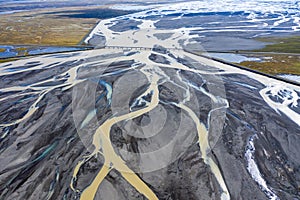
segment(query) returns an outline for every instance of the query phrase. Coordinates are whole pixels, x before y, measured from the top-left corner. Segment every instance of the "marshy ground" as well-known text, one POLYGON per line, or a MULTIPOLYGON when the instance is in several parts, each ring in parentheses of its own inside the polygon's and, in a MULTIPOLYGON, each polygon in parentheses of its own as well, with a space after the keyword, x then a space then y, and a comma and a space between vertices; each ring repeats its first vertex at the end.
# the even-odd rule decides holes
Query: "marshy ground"
POLYGON ((269 74, 275 75, 280 74, 291 74, 300 75, 300 55, 296 55, 290 54, 292 55, 282 54, 271 54, 265 53, 267 54, 256 55, 258 54, 251 54, 251 56, 255 57, 260 58, 263 60, 259 62, 255 61, 245 61, 238 64, 255 70, 256 70, 269 74))
POLYGON ((274 38, 276 37, 270 38, 259 38, 260 41, 268 42, 272 42, 274 44, 267 45, 262 49, 255 50, 252 54, 247 55, 251 57, 261 58, 261 61, 257 62, 258 61, 246 61, 239 63, 240 65, 266 73, 274 75, 281 74, 291 74, 300 75, 300 36, 294 36, 285 38, 284 37, 274 38), (255 52, 268 52, 270 53, 254 53, 255 52))
POLYGON ((1 15, 0 22, 0 63, 15 60, 13 57, 27 56, 32 55, 48 53, 70 51, 74 51, 86 48, 86 45, 81 42, 86 36, 101 19, 109 18, 127 14, 133 11, 112 10, 107 6, 96 6, 76 7, 72 7, 53 8, 38 10, 34 10, 1 15))
POLYGON ((78 18, 58 17, 57 14, 49 14, 45 11, 38 11, 36 12, 31 12, 17 13, 4 16, 0 18, 0 44, 11 45, 21 44, 38 45, 55 45, 62 46, 77 45, 81 40, 92 28, 99 20, 94 18, 78 18))
POLYGON ((7 45, 45 45, 68 46, 78 45, 81 41, 101 19, 113 17, 130 13, 129 11, 123 11, 113 10, 103 6, 91 6, 89 7, 72 7, 33 11, 16 13, 4 15, 0 18, 0 44, 7 45))

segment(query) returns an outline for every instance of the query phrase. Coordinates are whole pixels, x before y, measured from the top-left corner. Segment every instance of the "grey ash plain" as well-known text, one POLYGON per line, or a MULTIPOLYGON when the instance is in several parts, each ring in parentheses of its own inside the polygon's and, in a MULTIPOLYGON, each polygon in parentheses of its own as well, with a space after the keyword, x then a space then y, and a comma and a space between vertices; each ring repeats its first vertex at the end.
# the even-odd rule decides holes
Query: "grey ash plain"
MULTIPOLYGON (((159 74, 161 79, 157 85, 159 93, 159 103, 154 109, 135 118, 118 122, 111 127, 109 139, 115 152, 153 192, 159 199, 174 200, 193 199, 197 200, 220 199, 223 192, 219 181, 211 168, 202 157, 205 153, 219 168, 232 200, 272 199, 273 192, 278 199, 295 200, 300 199, 300 127, 297 123, 297 119, 291 119, 282 111, 273 109, 263 98, 260 92, 267 87, 261 81, 239 71, 227 73, 212 62, 203 63, 186 56, 178 56, 182 50, 172 50, 157 46, 144 50, 137 48, 125 48, 107 49, 103 48, 108 40, 105 35, 95 34, 88 42, 100 48, 88 51, 47 55, 1 64, 0 85, 0 199, 80 199, 80 195, 92 182, 105 164, 105 158, 103 153, 85 160, 95 149, 93 138, 98 127, 115 116, 145 108, 154 98, 153 90, 141 98, 140 96, 153 84, 143 72, 144 67, 151 63, 152 68, 146 68, 153 76, 159 74), (197 127, 187 112, 175 106, 190 96, 191 100, 186 103, 208 130, 209 152, 200 152, 197 127), (245 156, 247 151, 252 152, 252 161, 256 163, 260 174, 249 173, 249 159, 245 156), (164 148, 168 148, 152 158, 147 154, 164 148), (213 100, 219 98, 227 100, 227 107, 213 100), (74 178, 75 167, 84 160, 83 164, 74 178), (258 177, 262 177, 270 191, 263 187, 258 177), (149 52, 142 62, 139 54, 149 52), (188 68, 176 68, 173 61, 177 64, 188 68), (26 117, 33 109, 37 109, 26 117)), ((110 171, 98 188, 94 199, 140 200, 147 198, 142 194, 122 176, 121 172, 112 167, 110 171)), ((215 35, 211 33, 198 38, 205 50, 217 46, 222 50, 245 48, 257 48, 265 44, 253 42, 250 38, 257 33, 250 32, 246 33, 234 32, 215 35)), ((196 27, 208 17, 188 15, 179 20, 169 23, 169 19, 177 16, 167 16, 155 23, 155 28, 169 30, 175 27, 181 28, 187 23, 196 27)), ((272 101, 281 105, 287 99, 296 98, 299 105, 299 88, 294 86, 298 90, 282 90, 272 97, 272 101)), ((117 23, 111 30, 121 33, 127 30, 138 29, 139 21, 125 24, 117 23)), ((159 40, 163 41, 172 36, 168 32, 153 35, 159 40)), ((286 106, 298 116, 300 112, 299 107, 290 105, 286 106)), ((214 15, 208 19, 214 21, 223 16, 214 15)), ((190 33, 201 36, 201 29, 190 33)), ((290 86, 286 83, 279 82, 283 86, 290 86)), ((276 81, 271 78, 266 78, 271 82, 276 81)))
MULTIPOLYGON (((106 98, 97 99, 105 92, 105 88, 98 84, 98 80, 102 80, 114 86, 125 75, 131 79, 118 93, 114 93, 113 97, 121 110, 127 108, 147 87, 148 83, 136 70, 128 70, 133 61, 114 62, 102 71, 101 64, 95 68, 91 66, 83 68, 78 72, 78 77, 86 80, 71 89, 64 91, 59 88, 49 91, 38 104, 39 109, 26 121, 1 129, 1 135, 8 131, 7 137, 1 137, 1 163, 2 169, 0 173, 1 187, 1 199, 38 199, 45 198, 51 194, 51 199, 79 199, 79 194, 69 188, 74 167, 82 157, 89 154, 88 146, 91 142, 91 138, 96 127, 92 123, 83 130, 86 137, 83 141, 74 122, 74 108, 81 108, 83 112, 96 107, 97 123, 101 124, 112 115, 112 108, 106 98), (74 90, 76 90, 76 100, 79 104, 74 105, 74 90), (87 94, 92 90, 94 94, 87 94), (105 74, 115 74, 109 76, 105 74)), ((230 106, 224 112, 225 116, 224 121, 220 120, 212 121, 216 127, 222 127, 221 135, 214 135, 212 128, 209 137, 212 148, 209 154, 220 167, 232 199, 268 199, 247 171, 247 163, 244 156, 249 138, 253 135, 257 135, 255 142, 255 159, 265 179, 281 199, 299 199, 299 153, 300 127, 283 115, 279 115, 264 102, 259 94, 259 90, 265 87, 261 83, 240 74, 230 74, 221 76, 226 92, 226 97, 230 106), (247 87, 235 84, 242 81, 247 87)), ((132 169, 138 170, 138 164, 141 159, 138 153, 157 149, 157 144, 166 145, 174 136, 178 141, 170 153, 172 161, 166 166, 150 172, 138 172, 139 177, 153 190, 159 199, 219 199, 219 194, 218 184, 210 169, 203 161, 197 140, 197 136, 195 127, 188 116, 181 110, 165 103, 160 103, 160 107, 164 108, 168 119, 159 133, 152 137, 145 139, 128 134, 128 130, 122 123, 113 127, 111 131, 111 141, 115 149, 132 169), (176 132, 182 119, 188 127, 184 132, 176 132), (128 154, 119 151, 125 148, 128 154)), ((77 65, 102 59, 102 56, 91 56, 81 60, 72 60, 68 62, 63 62, 50 69, 35 70, 4 76, 0 79, 1 88, 16 85, 28 85, 54 77, 59 77, 61 73, 77 65)), ((97 191, 95 199, 146 199, 124 180, 117 170, 112 170, 97 191)), ((1 92, 1 98, 17 94, 15 98, 3 101, 1 105, 1 122, 10 122, 22 117, 27 109, 38 97, 33 95, 21 95, 31 90, 13 93, 1 92)), ((80 169, 76 186, 81 191, 90 184, 94 175, 103 164, 103 158, 99 156, 90 160, 80 169)), ((206 125, 208 124, 207 115, 214 105, 208 97, 197 90, 192 90, 196 102, 189 105, 195 110, 206 125)), ((177 102, 181 101, 184 91, 164 82, 159 87, 161 102, 177 102)), ((156 126, 161 113, 144 114, 130 122, 133 127, 156 126)), ((218 87, 217 83, 207 82, 209 76, 199 76, 189 72, 181 71, 182 78, 187 80, 196 85, 201 85, 205 88, 218 87)), ((207 66, 194 64, 189 67, 207 70, 207 66)), ((167 74, 174 74, 175 70, 171 69, 162 69, 167 74)), ((188 66, 191 60, 180 59, 179 62, 183 62, 188 66)), ((124 52, 108 55, 117 58, 124 52)), ((152 56, 152 60, 158 64, 162 63, 161 59, 157 60, 152 56)), ((23 66, 33 67, 35 63, 27 63, 23 66)), ((59 85, 59 82, 53 81, 51 85, 59 85)), ((60 55, 49 55, 54 59, 60 55)), ((144 134, 138 130, 135 134, 144 134)), ((154 166, 160 163, 149 163, 154 166)), ((63 54, 69 57, 73 54, 63 54)), ((165 51, 168 55, 172 53, 165 51)))

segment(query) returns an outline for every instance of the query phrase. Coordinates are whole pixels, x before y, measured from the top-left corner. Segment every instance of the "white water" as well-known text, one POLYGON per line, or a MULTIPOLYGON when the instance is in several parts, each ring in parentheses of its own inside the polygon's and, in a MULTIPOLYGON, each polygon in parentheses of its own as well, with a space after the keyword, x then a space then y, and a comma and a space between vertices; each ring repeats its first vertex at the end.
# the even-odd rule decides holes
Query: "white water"
MULTIPOLYGON (((284 1, 282 0, 252 0, 248 1, 234 0, 214 0, 210 1, 206 0, 204 1, 197 1, 173 4, 160 6, 161 5, 151 5, 151 7, 155 6, 159 7, 150 10, 136 13, 124 16, 117 17, 118 20, 130 19, 136 21, 140 21, 144 22, 146 17, 153 17, 157 16, 164 17, 171 14, 178 14, 180 15, 173 18, 175 24, 186 14, 206 14, 213 13, 223 15, 226 13, 224 17, 231 18, 236 12, 239 17, 232 21, 227 22, 227 20, 221 21, 218 17, 217 21, 209 21, 200 25, 191 27, 188 31, 195 30, 201 31, 198 33, 215 32, 244 32, 258 32, 255 34, 269 34, 269 32, 290 32, 299 31, 300 23, 299 19, 300 17, 300 3, 295 0, 284 1), (207 24, 217 24, 217 28, 212 28, 207 24), (273 29, 277 27, 281 29, 273 29)), ((108 30, 111 25, 104 28, 102 24, 114 21, 114 19, 110 19, 101 21, 99 24, 91 33, 88 38, 84 41, 88 43, 92 36, 98 34, 106 36, 108 41, 112 38, 107 34, 108 30)), ((172 29, 168 31, 175 32, 185 31, 188 29, 172 29)), ((122 33, 124 37, 131 36, 125 33, 122 33)), ((207 16, 208 20, 213 20, 211 16, 207 16)), ((125 10, 129 6, 124 6, 125 10)), ((184 24, 181 28, 186 28, 184 24)), ((118 41, 117 37, 113 40, 118 41)), ((173 19, 169 17, 168 19, 173 19)))
POLYGON ((262 176, 256 163, 254 159, 255 148, 254 144, 254 140, 257 139, 257 135, 254 135, 249 138, 249 139, 245 155, 247 162, 247 169, 249 173, 250 173, 252 177, 258 184, 270 200, 279 200, 278 196, 273 192, 271 188, 269 188, 266 182, 262 176))

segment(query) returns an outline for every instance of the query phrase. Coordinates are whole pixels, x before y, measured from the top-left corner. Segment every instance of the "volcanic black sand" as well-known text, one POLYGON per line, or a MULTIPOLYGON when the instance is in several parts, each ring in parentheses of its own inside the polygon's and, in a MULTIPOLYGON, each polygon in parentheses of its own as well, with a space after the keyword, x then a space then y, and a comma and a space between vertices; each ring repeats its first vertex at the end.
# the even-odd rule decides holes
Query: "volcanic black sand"
POLYGON ((191 199, 247 199, 294 199, 300 199, 300 145, 300 87, 238 68, 191 53, 186 50, 195 45, 195 39, 199 36, 192 33, 198 28, 180 27, 173 29, 166 27, 157 28, 159 22, 146 18, 153 13, 152 17, 183 14, 182 19, 196 16, 184 12, 188 9, 192 13, 197 9, 197 5, 182 4, 166 9, 158 9, 101 21, 84 41, 88 44, 95 44, 99 49, 39 56, 0 64, 0 199, 79 199, 83 200, 102 199, 170 199, 174 200, 191 199), (131 23, 122 24, 126 20, 131 23))
POLYGON ((293 112, 295 116, 299 117, 299 108, 295 106, 283 106, 289 100, 295 104, 299 103, 299 90, 281 82, 255 75, 235 69, 200 57, 197 61, 195 56, 186 52, 156 48, 151 51, 121 50, 95 50, 83 52, 44 56, 2 64, 1 69, 1 192, 1 199, 79 199, 80 195, 93 181, 100 169, 108 167, 108 172, 101 184, 95 191, 95 199, 144 199, 147 193, 145 188, 139 188, 138 180, 143 181, 158 199, 219 199, 222 194, 222 200, 230 196, 233 199, 266 199, 274 194, 282 199, 297 199, 299 194, 299 118, 292 120, 285 113, 293 112), (256 79, 274 83, 274 87, 268 88, 260 81, 256 79), (126 174, 137 173, 137 178, 130 181, 126 174), (273 102, 278 108, 277 112, 266 102, 273 102), (104 126, 109 120, 112 123, 108 131, 104 126), (112 148, 114 152, 106 154, 106 148, 112 148), (107 156, 116 154, 116 160, 107 156), (120 166, 119 161, 129 168, 120 166))

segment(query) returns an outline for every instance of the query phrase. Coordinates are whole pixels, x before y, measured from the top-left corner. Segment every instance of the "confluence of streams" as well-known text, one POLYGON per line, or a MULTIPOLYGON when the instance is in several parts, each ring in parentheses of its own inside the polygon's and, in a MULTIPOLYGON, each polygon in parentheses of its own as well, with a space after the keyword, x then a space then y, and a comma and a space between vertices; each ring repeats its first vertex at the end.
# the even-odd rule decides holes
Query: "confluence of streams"
MULTIPOLYGON (((104 156, 104 164, 90 185, 82 191, 80 198, 82 200, 93 200, 100 185, 104 179, 113 168, 119 171, 124 178, 126 180, 139 192, 149 199, 153 200, 158 199, 154 192, 126 165, 124 160, 114 151, 110 137, 110 132, 113 125, 124 120, 128 120, 133 119, 153 110, 159 103, 159 96, 158 83, 162 78, 167 79, 166 75, 161 71, 159 67, 164 67, 173 68, 179 70, 185 70, 190 69, 183 65, 176 62, 172 59, 172 64, 167 66, 159 65, 147 59, 150 54, 148 52, 144 51, 135 56, 135 61, 142 61, 147 65, 139 70, 147 77, 150 84, 149 88, 141 95, 137 98, 140 98, 148 94, 152 94, 151 101, 144 108, 130 112, 124 115, 113 117, 104 122, 96 131, 93 137, 93 144, 95 149, 89 156, 78 162, 78 163, 74 170, 72 181, 70 186, 74 191, 81 192, 74 188, 74 182, 77 178, 77 175, 82 165, 92 157, 101 154, 104 156)), ((204 161, 211 169, 222 190, 221 200, 231 199, 226 185, 220 170, 215 162, 207 155, 211 151, 208 140, 208 132, 204 124, 202 124, 196 114, 188 107, 184 103, 188 99, 184 99, 182 102, 177 104, 173 103, 172 104, 185 111, 193 121, 196 126, 201 153, 204 161)), ((189 90, 189 84, 185 83, 187 90, 189 90)), ((191 71, 197 71, 196 69, 191 71)))
MULTIPOLYGON (((101 169, 92 182, 81 194, 80 199, 85 200, 89 200, 93 199, 101 183, 109 172, 113 169, 118 170, 125 179, 139 192, 149 199, 158 199, 152 190, 134 173, 116 153, 113 148, 110 138, 110 131, 112 126, 119 122, 136 118, 154 109, 159 103, 159 91, 158 89, 159 81, 167 81, 181 88, 186 90, 186 97, 181 102, 176 104, 172 102, 171 103, 186 112, 194 122, 198 133, 200 150, 205 164, 209 165, 222 190, 221 199, 230 199, 229 193, 221 173, 216 163, 207 155, 211 150, 209 145, 207 128, 202 124, 197 116, 190 108, 185 105, 185 102, 189 100, 190 95, 189 88, 194 86, 180 78, 178 72, 181 71, 188 71, 200 74, 228 74, 233 73, 233 69, 224 67, 227 71, 207 71, 190 68, 176 61, 176 59, 164 54, 170 62, 170 64, 155 63, 149 59, 151 52, 147 51, 140 51, 138 53, 118 59, 120 61, 134 59, 136 63, 143 63, 147 65, 139 69, 146 77, 150 83, 149 88, 141 95, 138 98, 151 94, 151 101, 147 103, 144 108, 119 116, 113 117, 104 122, 96 131, 93 137, 93 143, 95 150, 89 156, 78 162, 73 172, 73 177, 70 186, 73 191, 80 192, 74 188, 74 181, 76 181, 78 173, 82 165, 94 156, 101 153, 104 157, 105 161, 101 169), (167 68, 177 70, 177 75, 184 87, 173 82, 160 68, 167 68)), ((30 94, 40 94, 30 107, 25 115, 16 121, 7 123, 0 124, 1 127, 9 127, 25 121, 33 115, 39 108, 39 104, 44 97, 52 91, 60 88, 65 91, 86 80, 77 78, 79 68, 86 65, 83 63, 71 68, 55 79, 54 78, 38 82, 30 85, 5 88, 0 90, 2 92, 10 92, 23 91, 27 89, 31 89, 30 94), (55 82, 61 80, 63 83, 50 86, 39 86, 44 83, 51 82, 55 82)), ((205 63, 208 59, 202 58, 186 52, 182 51, 180 52, 170 52, 178 57, 185 56, 191 57, 201 63, 205 63)), ((112 53, 104 49, 102 50, 94 50, 90 52, 84 52, 77 56, 90 56, 101 52, 112 53)), ((51 68, 56 65, 47 65, 49 60, 45 59, 45 63, 33 69, 51 68)), ((215 101, 216 98, 212 95, 207 93, 203 88, 195 88, 215 101)), ((29 69, 13 72, 7 72, 4 67, 2 73, 7 75, 26 71, 29 69)), ((95 61, 95 64, 106 64, 110 62, 108 58, 107 60, 95 61)), ((0 99, 1 101, 15 96, 14 95, 0 99)), ((69 59, 61 60, 66 63, 69 59)), ((129 69, 138 69, 133 66, 129 69)), ((93 61, 88 64, 93 64, 93 61)), ((158 54, 158 52, 152 52, 158 54)))

